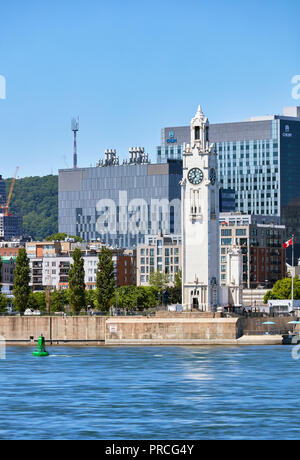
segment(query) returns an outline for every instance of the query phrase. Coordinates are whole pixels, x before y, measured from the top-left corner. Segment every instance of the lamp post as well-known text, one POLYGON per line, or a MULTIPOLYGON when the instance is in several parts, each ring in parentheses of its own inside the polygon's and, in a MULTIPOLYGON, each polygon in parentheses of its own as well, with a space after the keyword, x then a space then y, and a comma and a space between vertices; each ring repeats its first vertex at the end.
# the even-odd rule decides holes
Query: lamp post
POLYGON ((136 266, 136 309, 138 312, 138 289, 139 285, 138 276, 138 272, 140 269, 140 268, 136 266))
POLYGON ((294 267, 294 235, 292 235, 292 268, 292 294, 292 311, 294 311, 294 274, 295 276, 294 267))
POLYGON ((116 303, 115 308, 116 306, 116 311, 117 313, 118 305, 118 285, 117 268, 117 262, 115 262, 115 281, 116 297, 116 303))

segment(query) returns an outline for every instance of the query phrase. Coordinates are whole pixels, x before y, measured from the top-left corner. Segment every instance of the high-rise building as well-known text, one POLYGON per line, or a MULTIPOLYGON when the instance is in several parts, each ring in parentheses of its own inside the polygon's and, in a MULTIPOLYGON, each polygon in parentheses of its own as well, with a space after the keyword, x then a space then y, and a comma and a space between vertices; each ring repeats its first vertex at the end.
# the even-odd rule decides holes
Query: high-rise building
MULTIPOLYGON (((295 234, 295 257, 300 257, 300 111, 300 107, 290 107, 283 110, 283 115, 273 115, 261 117, 254 117, 249 120, 240 122, 215 124, 210 124, 210 140, 215 143, 218 156, 218 169, 220 186, 226 189, 234 189, 236 211, 247 214, 280 216, 282 224, 286 226, 288 236, 295 234)), ((163 128, 161 146, 157 148, 157 158, 159 164, 170 158, 179 160, 182 156, 183 143, 190 143, 190 135, 189 126, 184 127, 163 128)))
POLYGON ((115 151, 109 150, 105 152, 107 159, 98 163, 98 167, 59 170, 59 231, 72 235, 80 236, 87 241, 99 239, 108 245, 114 247, 133 248, 144 242, 147 234, 157 234, 161 231, 165 234, 180 234, 180 188, 179 183, 182 177, 182 161, 169 161, 165 164, 150 164, 147 156, 141 148, 130 149, 130 161, 120 165, 115 151))
POLYGON ((22 237, 23 233, 23 218, 19 216, 10 216, 12 215, 5 216, 4 214, 0 214, 0 240, 9 241, 12 239, 22 237))
POLYGON ((2 175, 0 175, 0 203, 1 205, 6 204, 6 186, 5 182, 2 177, 2 175))

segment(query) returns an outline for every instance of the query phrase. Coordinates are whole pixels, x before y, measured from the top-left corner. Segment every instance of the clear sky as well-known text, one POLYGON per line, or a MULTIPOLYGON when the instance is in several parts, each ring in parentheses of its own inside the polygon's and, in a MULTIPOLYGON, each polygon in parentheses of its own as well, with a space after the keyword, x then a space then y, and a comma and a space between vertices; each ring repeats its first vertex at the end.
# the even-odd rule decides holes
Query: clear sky
POLYGON ((80 116, 78 167, 94 165, 106 148, 116 148, 121 158, 127 156, 130 146, 144 146, 154 161, 156 147, 160 142, 160 129, 166 126, 188 125, 200 102, 211 122, 239 121, 254 115, 281 113, 283 106, 298 104, 292 97, 292 77, 300 73, 300 0, 239 0, 40 0, 0 0, 0 74, 6 78, 7 100, 0 99, 0 173, 11 178, 16 166, 20 166, 19 176, 56 174, 58 169, 72 166, 72 134, 69 123, 73 116, 80 116))

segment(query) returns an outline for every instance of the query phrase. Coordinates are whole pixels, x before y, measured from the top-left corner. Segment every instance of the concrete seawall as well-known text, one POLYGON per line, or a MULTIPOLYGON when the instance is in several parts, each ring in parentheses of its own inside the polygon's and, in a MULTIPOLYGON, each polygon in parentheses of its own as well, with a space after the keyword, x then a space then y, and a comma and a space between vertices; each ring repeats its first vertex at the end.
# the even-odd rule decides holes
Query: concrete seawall
POLYGON ((71 317, 0 317, 0 336, 4 337, 7 344, 34 344, 42 333, 48 344, 55 345, 69 344, 74 345, 196 345, 219 345, 266 344, 281 343, 280 335, 272 340, 268 337, 264 337, 260 330, 259 339, 254 337, 253 331, 247 336, 247 328, 253 328, 252 324, 240 318, 222 318, 218 315, 210 314, 169 314, 147 317, 142 316, 126 317, 85 316, 71 317), (244 333, 247 339, 242 339, 244 333))
POLYGON ((106 335, 105 342, 109 345, 116 345, 152 344, 159 345, 174 344, 178 345, 215 344, 230 344, 235 343, 240 334, 238 325, 239 321, 237 318, 230 319, 218 318, 180 317, 161 317, 139 318, 113 317, 106 320, 106 335))
POLYGON ((42 332, 48 343, 58 344, 61 343, 85 343, 100 344, 105 342, 105 324, 107 317, 96 316, 92 317, 43 317, 0 317, 0 335, 4 337, 8 344, 29 344, 37 339, 42 332))

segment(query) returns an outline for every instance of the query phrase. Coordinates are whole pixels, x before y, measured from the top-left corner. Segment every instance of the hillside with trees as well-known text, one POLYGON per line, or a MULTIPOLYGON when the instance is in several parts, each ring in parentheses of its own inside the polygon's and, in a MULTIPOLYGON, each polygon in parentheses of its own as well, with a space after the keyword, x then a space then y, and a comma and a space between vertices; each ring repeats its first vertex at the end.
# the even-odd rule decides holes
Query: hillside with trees
MULTIPOLYGON (((10 212, 15 215, 19 215, 23 216, 23 222, 24 234, 32 236, 36 240, 41 240, 50 235, 58 232, 58 176, 50 175, 42 177, 29 177, 16 180, 10 207, 10 212)), ((6 179, 6 190, 8 195, 12 179, 6 179)))

